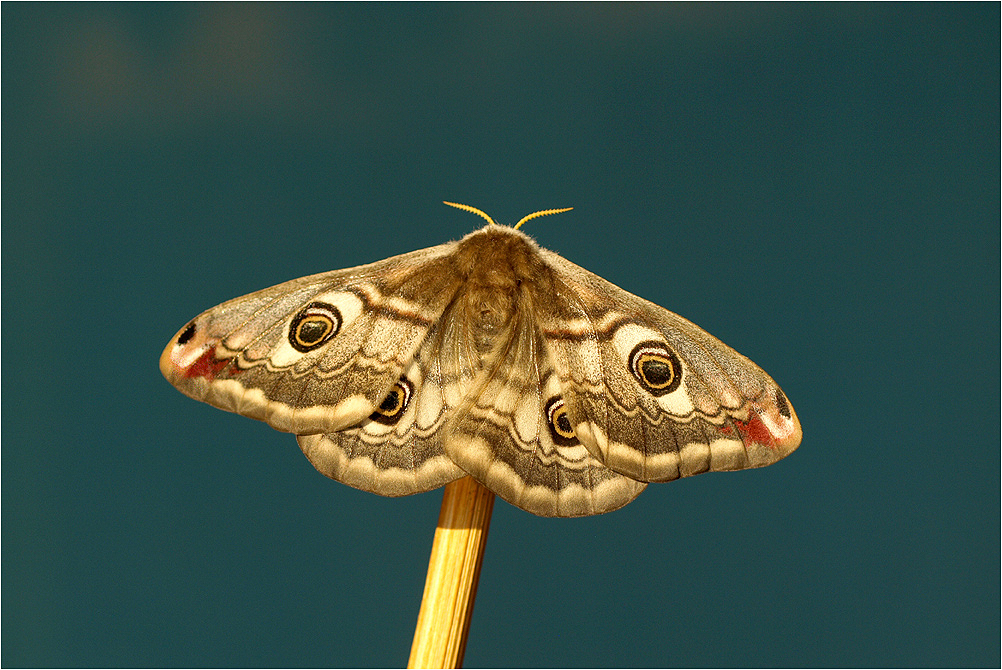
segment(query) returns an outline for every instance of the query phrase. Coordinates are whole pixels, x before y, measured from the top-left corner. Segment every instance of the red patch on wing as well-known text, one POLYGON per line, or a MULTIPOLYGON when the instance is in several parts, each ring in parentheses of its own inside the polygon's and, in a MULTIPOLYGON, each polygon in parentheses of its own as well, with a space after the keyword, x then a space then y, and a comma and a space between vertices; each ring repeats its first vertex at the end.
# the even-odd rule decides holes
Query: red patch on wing
POLYGON ((771 447, 775 446, 776 440, 757 412, 753 411, 747 421, 734 420, 742 439, 746 444, 753 443, 771 447))
POLYGON ((225 358, 221 359, 216 359, 215 354, 215 347, 211 347, 193 363, 184 370, 184 376, 188 378, 197 377, 203 377, 210 380, 214 379, 220 372, 225 367, 230 363, 232 359, 225 358))

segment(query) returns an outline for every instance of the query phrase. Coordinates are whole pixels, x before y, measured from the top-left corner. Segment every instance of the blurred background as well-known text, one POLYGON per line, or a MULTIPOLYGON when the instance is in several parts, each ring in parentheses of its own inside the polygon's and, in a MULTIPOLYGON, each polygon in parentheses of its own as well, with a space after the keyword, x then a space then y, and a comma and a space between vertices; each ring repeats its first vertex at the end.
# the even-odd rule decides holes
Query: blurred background
POLYGON ((467 666, 993 666, 999 659, 1000 8, 998 4, 514 4, 2 4, 3 124, 2 665, 9 666, 401 666, 408 658, 441 492, 388 500, 327 480, 310 466, 291 436, 185 398, 160 377, 156 360, 169 338, 195 314, 227 299, 302 275, 356 265, 458 238, 483 221, 440 204, 447 199, 475 205, 508 224, 537 209, 573 206, 575 211, 527 225, 542 246, 694 321, 761 365, 780 383, 801 416, 802 448, 774 467, 654 485, 624 510, 576 521, 538 518, 497 502, 465 658, 467 666))

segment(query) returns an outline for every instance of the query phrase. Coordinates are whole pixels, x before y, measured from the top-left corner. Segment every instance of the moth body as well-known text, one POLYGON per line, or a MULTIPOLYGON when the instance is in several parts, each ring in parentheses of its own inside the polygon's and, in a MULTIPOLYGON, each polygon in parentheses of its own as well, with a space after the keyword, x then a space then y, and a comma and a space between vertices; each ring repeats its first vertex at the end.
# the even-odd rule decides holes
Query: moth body
POLYGON ((456 268, 460 286, 458 297, 462 304, 465 322, 469 324, 474 332, 472 336, 479 354, 484 355, 489 352, 497 337, 510 322, 517 308, 526 298, 526 293, 533 278, 543 267, 536 245, 528 236, 509 228, 496 225, 490 226, 469 235, 458 243, 455 256, 456 268))

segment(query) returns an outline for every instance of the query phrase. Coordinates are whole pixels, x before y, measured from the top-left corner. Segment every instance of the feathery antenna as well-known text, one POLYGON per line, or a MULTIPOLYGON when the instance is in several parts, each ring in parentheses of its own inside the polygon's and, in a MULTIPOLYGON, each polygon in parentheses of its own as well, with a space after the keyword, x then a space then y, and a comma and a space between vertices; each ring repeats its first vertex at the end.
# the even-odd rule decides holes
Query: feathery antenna
POLYGON ((481 210, 467 205, 447 201, 443 201, 444 204, 479 215, 485 219, 491 224, 497 225, 491 217, 481 210))
MULTIPOLYGON (((535 212, 524 217, 512 227, 517 230, 525 223, 530 220, 538 217, 570 211, 572 207, 567 208, 549 209, 535 212)), ((485 219, 491 224, 498 225, 491 217, 481 210, 467 205, 447 201, 443 201, 444 204, 479 215, 485 219)))
POLYGON ((514 229, 518 229, 526 222, 534 218, 554 214, 570 211, 572 207, 564 208, 543 210, 528 215, 522 218, 514 227, 514 229))

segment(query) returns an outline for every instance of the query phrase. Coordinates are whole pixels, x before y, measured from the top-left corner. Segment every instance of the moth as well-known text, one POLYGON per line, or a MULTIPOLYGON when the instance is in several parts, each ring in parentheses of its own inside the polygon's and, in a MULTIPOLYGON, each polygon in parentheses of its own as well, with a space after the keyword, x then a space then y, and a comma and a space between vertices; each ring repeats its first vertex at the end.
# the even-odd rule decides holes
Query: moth
POLYGON ((546 210, 526 216, 513 227, 499 225, 479 209, 446 202, 484 217, 488 225, 454 241, 361 266, 303 277, 226 302, 195 317, 174 336, 159 358, 162 374, 185 395, 296 435, 300 448, 320 473, 353 487, 391 497, 431 490, 468 474, 509 503, 537 515, 569 517, 606 513, 632 501, 651 482, 664 482, 704 472, 738 470, 772 464, 797 449, 803 434, 795 411, 780 388, 760 367, 684 318, 632 294, 542 247, 519 229, 526 220, 567 210, 546 210))

